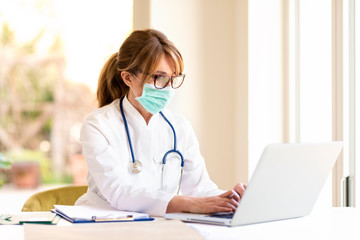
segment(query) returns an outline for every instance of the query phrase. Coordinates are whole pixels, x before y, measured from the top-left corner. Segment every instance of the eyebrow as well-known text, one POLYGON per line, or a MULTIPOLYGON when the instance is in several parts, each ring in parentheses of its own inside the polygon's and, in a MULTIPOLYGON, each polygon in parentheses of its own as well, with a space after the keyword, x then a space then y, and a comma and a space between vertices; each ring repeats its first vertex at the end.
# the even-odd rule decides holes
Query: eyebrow
MULTIPOLYGON (((169 75, 165 72, 163 71, 157 71, 154 73, 158 74, 169 75)), ((173 75, 175 73, 174 71, 173 75)))

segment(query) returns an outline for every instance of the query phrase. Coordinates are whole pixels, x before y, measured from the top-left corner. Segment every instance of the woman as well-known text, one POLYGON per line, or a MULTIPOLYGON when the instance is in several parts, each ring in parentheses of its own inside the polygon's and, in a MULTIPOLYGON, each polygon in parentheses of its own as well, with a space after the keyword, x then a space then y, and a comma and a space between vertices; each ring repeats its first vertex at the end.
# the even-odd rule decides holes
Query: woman
POLYGON ((190 212, 199 213, 228 212, 235 211, 246 187, 244 184, 237 184, 232 190, 226 191, 220 190, 209 178, 204 161, 200 153, 198 142, 189 122, 179 115, 164 108, 174 94, 175 89, 180 87, 185 77, 183 73, 183 60, 181 54, 165 35, 155 30, 149 30, 134 31, 124 42, 117 53, 113 54, 103 67, 99 79, 97 93, 99 108, 89 116, 82 128, 81 139, 84 154, 88 167, 88 192, 78 199, 77 205, 109 206, 122 210, 142 212, 157 216, 162 216, 166 213, 175 212, 190 212), (181 195, 176 194, 180 191, 181 195))

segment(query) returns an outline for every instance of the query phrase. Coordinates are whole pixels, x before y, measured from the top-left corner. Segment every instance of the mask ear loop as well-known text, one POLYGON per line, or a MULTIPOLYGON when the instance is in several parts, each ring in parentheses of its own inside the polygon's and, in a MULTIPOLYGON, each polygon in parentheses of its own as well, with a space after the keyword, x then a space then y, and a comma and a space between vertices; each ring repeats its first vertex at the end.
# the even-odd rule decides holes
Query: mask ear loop
MULTIPOLYGON (((135 98, 139 97, 135 94, 135 93, 132 88, 129 87, 133 94, 134 94, 135 98)), ((135 78, 139 81, 141 82, 141 81, 136 75, 132 74, 134 78, 135 78)))

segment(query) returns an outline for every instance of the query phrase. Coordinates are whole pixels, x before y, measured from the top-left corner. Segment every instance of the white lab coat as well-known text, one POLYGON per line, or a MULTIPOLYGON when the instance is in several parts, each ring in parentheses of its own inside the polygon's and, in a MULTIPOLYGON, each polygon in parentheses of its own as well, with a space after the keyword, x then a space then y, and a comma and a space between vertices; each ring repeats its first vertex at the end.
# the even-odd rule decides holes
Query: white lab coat
MULTIPOLYGON (((176 194, 180 175, 180 159, 172 157, 167 160, 164 172, 164 191, 161 190, 161 180, 162 158, 168 150, 173 149, 174 139, 173 133, 170 127, 159 113, 152 116, 148 126, 140 114, 125 97, 123 104, 124 111, 128 125, 135 158, 143 164, 143 170, 138 174, 131 173, 128 169, 129 164, 132 160, 124 124, 119 107, 119 98, 110 104, 96 110, 89 116, 82 128, 80 138, 88 169, 88 192, 77 200, 76 205, 109 206, 122 210, 142 212, 157 216, 164 216, 169 202, 176 194)), ((177 149, 182 153, 185 161, 181 187, 181 194, 192 196, 211 196, 223 193, 209 178, 203 158, 200 153, 197 139, 189 122, 184 117, 164 109, 164 114, 174 126, 177 136, 177 149)))

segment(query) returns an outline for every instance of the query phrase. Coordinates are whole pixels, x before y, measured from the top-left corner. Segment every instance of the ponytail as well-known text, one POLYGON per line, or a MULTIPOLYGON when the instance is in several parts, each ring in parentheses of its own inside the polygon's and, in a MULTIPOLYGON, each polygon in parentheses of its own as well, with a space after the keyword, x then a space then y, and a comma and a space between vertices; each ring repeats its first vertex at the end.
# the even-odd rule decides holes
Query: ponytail
POLYGON ((121 73, 118 69, 117 57, 118 53, 113 53, 105 64, 102 69, 99 77, 98 84, 97 93, 98 107, 102 107, 112 102, 116 99, 120 98, 127 94, 129 88, 124 82, 121 77, 121 73))

